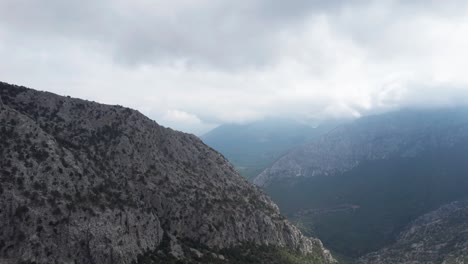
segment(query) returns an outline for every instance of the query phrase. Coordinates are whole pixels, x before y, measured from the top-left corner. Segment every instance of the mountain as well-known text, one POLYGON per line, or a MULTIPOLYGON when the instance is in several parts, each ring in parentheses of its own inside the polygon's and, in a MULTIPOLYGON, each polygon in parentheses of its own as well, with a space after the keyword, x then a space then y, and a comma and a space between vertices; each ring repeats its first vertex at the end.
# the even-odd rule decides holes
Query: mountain
POLYGON ((304 237, 301 232, 281 216, 277 207, 269 198, 239 175, 223 156, 201 142, 197 137, 162 127, 138 112, 124 107, 106 105, 37 91, 0 82, 0 225, 0 263, 331 263, 335 261, 318 240, 304 237))
POLYGON ((311 177, 318 175, 332 175, 348 171, 365 161, 382 160, 394 157, 411 158, 429 149, 439 147, 451 147, 468 138, 468 109, 451 109, 451 110, 427 111, 410 110, 362 118, 350 124, 341 126, 313 142, 300 147, 283 156, 270 167, 257 176, 253 181, 260 186, 267 185, 269 181, 280 178, 311 177))
POLYGON ((283 214, 298 225, 305 234, 319 237, 329 249, 346 256, 356 258, 394 243, 403 228, 418 217, 452 201, 468 198, 468 165, 468 110, 464 108, 430 110, 406 110, 361 118, 352 123, 341 126, 312 142, 289 152, 255 178, 254 182, 262 187, 279 206, 283 214))
POLYGON ((204 142, 224 155, 236 168, 242 175, 250 179, 257 175, 270 165, 277 159, 293 148, 311 141, 315 138, 327 132, 339 124, 339 121, 334 121, 324 122, 318 126, 314 127, 297 121, 288 119, 271 118, 246 124, 224 124, 212 130, 201 137, 204 142))
POLYGON ((364 264, 391 264, 395 263, 408 264, 434 264, 438 263, 457 264, 461 264, 468 263, 468 201, 455 201, 418 218, 405 228, 394 244, 378 251, 367 255, 360 259, 359 263, 364 264))

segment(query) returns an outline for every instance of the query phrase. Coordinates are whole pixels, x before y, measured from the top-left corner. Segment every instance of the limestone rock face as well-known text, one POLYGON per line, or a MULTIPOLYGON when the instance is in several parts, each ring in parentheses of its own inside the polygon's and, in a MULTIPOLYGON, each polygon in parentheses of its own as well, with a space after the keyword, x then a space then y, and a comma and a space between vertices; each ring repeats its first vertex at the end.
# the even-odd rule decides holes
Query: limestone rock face
POLYGON ((0 83, 0 148, 0 263, 34 262, 39 263, 130 263, 137 260, 137 256, 164 247, 169 247, 168 253, 180 259, 190 259, 193 252, 200 257, 196 244, 206 251, 233 247, 245 243, 280 246, 305 254, 318 254, 325 264, 335 261, 318 240, 305 238, 300 231, 281 216, 277 207, 269 198, 239 175, 221 155, 201 142, 197 137, 165 128, 134 110, 119 106, 111 106, 0 83))
POLYGON ((336 175, 351 170, 363 162, 368 161, 387 159, 393 157, 415 157, 429 148, 450 147, 468 139, 468 109, 449 109, 447 110, 409 110, 361 118, 350 124, 343 125, 322 136, 313 142, 297 148, 288 153, 279 159, 270 167, 254 178, 253 182, 259 186, 266 186, 273 181, 280 179, 293 179, 297 177, 312 177, 320 175, 336 175))
POLYGON ((434 211, 420 217, 411 223, 400 235, 395 243, 376 252, 367 255, 361 258, 359 263, 366 264, 391 264, 395 263, 406 264, 461 264, 468 263, 468 201, 456 201, 441 207, 434 211))

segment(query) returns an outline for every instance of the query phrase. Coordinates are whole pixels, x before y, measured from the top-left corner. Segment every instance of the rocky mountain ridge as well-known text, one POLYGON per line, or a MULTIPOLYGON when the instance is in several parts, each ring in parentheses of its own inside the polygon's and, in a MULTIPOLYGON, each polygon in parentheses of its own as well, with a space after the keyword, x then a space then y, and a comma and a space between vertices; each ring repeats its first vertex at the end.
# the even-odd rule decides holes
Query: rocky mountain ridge
POLYGON ((301 177, 309 177, 340 174, 350 170, 366 161, 381 160, 396 157, 415 157, 427 149, 453 146, 460 142, 468 139, 468 109, 443 109, 441 110, 407 110, 375 116, 364 117, 350 124, 340 126, 312 143, 296 148, 276 161, 273 165, 254 178, 253 182, 259 186, 266 186, 273 180, 301 177))
POLYGON ((304 255, 311 255, 320 263, 333 263, 334 259, 318 240, 305 238, 301 232, 281 216, 277 207, 268 197, 241 177, 221 155, 205 145, 195 136, 174 131, 163 127, 134 110, 119 106, 112 106, 54 95, 0 82, 0 179, 1 183, 0 194, 0 263, 154 263, 146 260, 177 259, 186 263, 197 263, 208 257, 217 261, 230 261, 219 254, 220 250, 238 247, 247 244, 279 247, 304 255))

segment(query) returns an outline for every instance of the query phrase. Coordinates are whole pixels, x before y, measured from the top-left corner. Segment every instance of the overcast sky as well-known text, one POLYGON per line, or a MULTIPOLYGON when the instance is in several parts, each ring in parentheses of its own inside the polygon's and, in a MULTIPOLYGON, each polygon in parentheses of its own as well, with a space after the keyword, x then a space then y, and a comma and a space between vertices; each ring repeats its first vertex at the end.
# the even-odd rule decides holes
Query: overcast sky
POLYGON ((161 124, 185 131, 200 134, 219 124, 229 122, 247 122, 273 116, 310 120, 328 118, 352 117, 406 107, 436 107, 466 104, 468 99, 468 1, 448 0, 377 1, 257 0, 87 0, 74 1, 53 0, 0 0, 0 80, 29 87, 106 103, 125 105, 139 110, 161 124))

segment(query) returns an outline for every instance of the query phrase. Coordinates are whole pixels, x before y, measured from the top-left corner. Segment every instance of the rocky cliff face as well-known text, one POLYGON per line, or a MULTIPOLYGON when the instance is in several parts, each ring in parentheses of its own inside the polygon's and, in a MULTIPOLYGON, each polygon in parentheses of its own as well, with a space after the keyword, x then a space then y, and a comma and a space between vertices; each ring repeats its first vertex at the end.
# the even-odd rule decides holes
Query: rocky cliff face
POLYGON ((437 264, 441 263, 446 264, 461 264, 468 263, 468 201, 461 202, 457 201, 444 206, 434 211, 420 217, 411 223, 400 235, 395 244, 368 255, 360 259, 359 263, 366 264, 391 264, 395 263, 406 264, 437 264))
POLYGON ((428 149, 454 146, 459 142, 468 140, 468 111, 464 109, 452 109, 448 110, 424 111, 403 111, 376 116, 366 117, 358 120, 353 123, 339 127, 311 143, 298 148, 283 156, 270 167, 254 178, 254 183, 260 186, 266 186, 273 180, 300 177, 311 177, 321 175, 334 175, 349 171, 365 161, 381 160, 396 157, 414 157, 428 149))
POLYGON ((220 250, 237 247, 247 244, 276 246, 304 254, 312 254, 323 263, 330 263, 334 261, 318 240, 305 238, 299 231, 280 215, 277 207, 270 199, 240 176, 222 156, 205 145, 195 136, 174 131, 160 126, 136 111, 124 107, 104 105, 0 83, 0 226, 0 263, 130 263, 143 260, 137 256, 150 256, 154 260, 165 258, 176 258, 192 263, 208 255, 222 261, 220 250))

